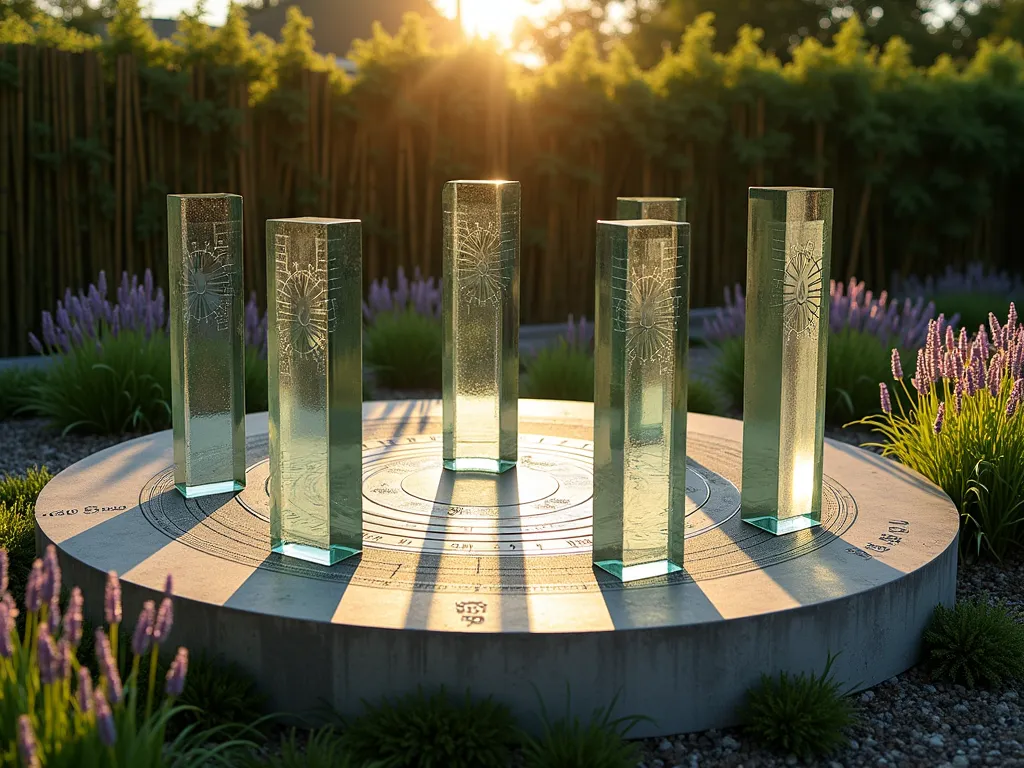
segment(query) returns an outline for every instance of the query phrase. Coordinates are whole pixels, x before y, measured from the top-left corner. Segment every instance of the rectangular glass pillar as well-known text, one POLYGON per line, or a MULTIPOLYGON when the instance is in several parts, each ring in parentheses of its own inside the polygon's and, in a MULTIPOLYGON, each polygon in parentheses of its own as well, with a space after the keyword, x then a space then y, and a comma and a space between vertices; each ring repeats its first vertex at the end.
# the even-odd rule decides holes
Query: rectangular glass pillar
POLYGON ((690 224, 655 220, 598 222, 595 328, 594 487, 593 555, 595 564, 625 582, 665 574, 682 569, 686 496, 686 442, 690 224))
POLYGON ((186 498, 241 490, 245 486, 244 319, 242 269, 242 197, 231 194, 199 194, 167 196, 170 314, 171 392, 175 486, 186 498))
POLYGON ((620 220, 655 219, 676 222, 687 222, 687 198, 674 197, 618 197, 616 218, 620 220))
POLYGON ((751 188, 749 193, 746 304, 741 519, 776 535, 820 525, 826 360, 827 352, 833 193, 832 189, 790 188, 751 188))
POLYGON ((302 218, 267 220, 270 485, 272 551, 329 566, 362 550, 362 307, 361 223, 357 220, 302 218))
POLYGON ((443 299, 442 320, 444 328, 443 382, 443 463, 448 470, 501 473, 515 466, 518 451, 519 307, 520 183, 507 181, 450 181, 443 187, 443 299))

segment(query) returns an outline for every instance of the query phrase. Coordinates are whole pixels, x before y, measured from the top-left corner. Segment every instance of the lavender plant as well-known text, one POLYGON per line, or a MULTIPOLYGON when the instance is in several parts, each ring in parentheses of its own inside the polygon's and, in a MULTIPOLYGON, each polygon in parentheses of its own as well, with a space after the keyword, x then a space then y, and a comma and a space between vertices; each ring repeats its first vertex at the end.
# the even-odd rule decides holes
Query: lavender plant
POLYGON ((371 376, 373 384, 391 389, 437 391, 441 388, 442 327, 439 321, 441 309, 441 288, 434 278, 424 279, 417 268, 411 282, 400 267, 397 274, 395 288, 391 288, 387 279, 372 282, 362 311, 367 324, 364 336, 364 360, 371 376))
POLYGON ((403 268, 399 267, 397 271, 395 288, 390 288, 388 278, 373 281, 370 286, 367 299, 363 304, 363 314, 367 322, 371 324, 383 313, 397 313, 412 311, 424 317, 440 319, 442 299, 441 286, 435 278, 423 278, 419 269, 415 268, 412 282, 408 279, 403 268))
MULTIPOLYGON (((877 411, 877 380, 887 369, 887 352, 890 344, 906 350, 922 342, 927 332, 928 323, 934 316, 934 306, 921 299, 893 302, 884 291, 876 297, 862 282, 852 280, 846 285, 833 281, 830 285, 830 334, 827 355, 825 416, 828 424, 839 425, 852 419, 871 415, 877 411)), ((707 337, 717 348, 718 354, 713 375, 720 390, 724 393, 733 409, 742 408, 744 379, 744 357, 745 303, 742 289, 737 284, 732 292, 726 291, 726 305, 704 324, 707 337)))
POLYGON ((943 274, 922 279, 916 276, 894 281, 894 291, 906 296, 925 296, 936 304, 936 310, 950 317, 955 313, 959 313, 963 326, 972 329, 987 322, 989 310, 994 310, 1000 315, 1006 312, 1011 300, 1024 298, 1024 283, 1019 276, 1013 276, 1004 271, 989 270, 982 262, 971 262, 961 269, 948 266, 943 274))
POLYGON ((45 379, 33 388, 28 407, 66 432, 77 430, 104 433, 162 429, 170 424, 170 381, 169 348, 164 296, 160 288, 154 288, 151 272, 147 270, 141 283, 124 273, 113 303, 107 296, 107 277, 101 272, 97 283, 75 296, 68 290, 54 313, 44 312, 42 318, 42 340, 30 333, 30 342, 37 351, 55 358, 45 379))
MULTIPOLYGON (((936 316, 935 306, 920 296, 914 300, 906 299, 901 303, 891 300, 886 290, 877 295, 866 288, 864 282, 853 278, 846 284, 830 281, 830 301, 829 318, 830 332, 837 333, 848 329, 873 335, 887 345, 891 344, 906 349, 918 346, 924 341, 929 321, 936 316)), ((704 330, 707 341, 720 344, 731 338, 743 338, 745 330, 745 299, 742 287, 737 283, 731 291, 726 289, 724 294, 725 306, 716 310, 715 316, 705 321, 704 330)), ((951 322, 955 324, 959 318, 952 317, 951 322)))
POLYGON ((160 611, 153 616, 147 605, 134 632, 130 673, 124 679, 116 660, 117 628, 121 618, 120 587, 115 574, 109 579, 105 599, 109 629, 97 629, 95 649, 100 673, 97 681, 77 656, 84 635, 83 593, 75 586, 62 612, 60 603, 61 571, 53 545, 33 565, 25 595, 23 633, 18 631, 15 621, 20 612, 8 590, 7 551, 0 550, 0 717, 0 755, 6 765, 19 763, 29 768, 75 766, 186 766, 200 763, 242 743, 205 747, 206 735, 187 729, 165 746, 166 723, 182 708, 174 703, 183 692, 188 666, 188 650, 179 648, 165 679, 163 702, 154 704, 151 685, 145 708, 140 711, 137 682, 141 667, 148 659, 150 680, 154 677, 156 648, 165 642, 173 624, 170 593, 164 596, 160 611))
POLYGON ((988 327, 980 326, 972 337, 965 328, 955 333, 942 316, 930 322, 924 346, 917 350, 916 370, 908 388, 899 351, 892 351, 891 372, 898 389, 892 394, 884 381, 879 385, 882 414, 857 421, 886 438, 878 445, 886 456, 892 456, 932 480, 948 494, 961 512, 961 545, 974 557, 984 552, 1000 559, 1024 542, 1024 423, 1018 413, 1024 393, 1024 327, 1019 324, 1015 306, 1011 303, 1005 324, 1001 325, 994 314, 990 314, 988 327))

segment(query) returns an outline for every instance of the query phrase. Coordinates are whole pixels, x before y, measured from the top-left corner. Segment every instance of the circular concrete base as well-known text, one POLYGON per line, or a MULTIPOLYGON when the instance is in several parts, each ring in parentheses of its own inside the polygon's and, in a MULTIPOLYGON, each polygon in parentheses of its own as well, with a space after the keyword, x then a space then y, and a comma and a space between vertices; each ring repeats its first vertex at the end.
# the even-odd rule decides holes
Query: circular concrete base
POLYGON ((573 713, 585 716, 617 695, 616 714, 647 715, 634 736, 676 733, 734 724, 746 690, 765 672, 821 670, 829 653, 839 653, 834 672, 846 685, 872 685, 915 663, 921 632, 936 604, 952 604, 955 592, 957 512, 943 492, 904 467, 852 446, 826 441, 822 527, 776 538, 738 518, 742 423, 691 413, 688 431, 687 533, 684 572, 624 585, 591 565, 592 405, 526 400, 520 401, 520 459, 517 469, 498 477, 441 473, 441 403, 423 400, 364 404, 364 552, 331 568, 273 555, 269 546, 266 413, 247 417, 248 473, 244 492, 185 500, 173 487, 171 434, 167 431, 112 447, 68 468, 46 486, 36 506, 39 542, 57 544, 68 582, 83 586, 88 609, 99 612, 105 572, 121 573, 127 617, 134 618, 143 600, 156 596, 171 571, 177 597, 173 642, 221 653, 249 669, 270 697, 273 710, 304 713, 328 701, 345 714, 360 711, 362 701, 435 686, 503 700, 529 725, 543 700, 550 712, 565 712, 567 685, 573 713))

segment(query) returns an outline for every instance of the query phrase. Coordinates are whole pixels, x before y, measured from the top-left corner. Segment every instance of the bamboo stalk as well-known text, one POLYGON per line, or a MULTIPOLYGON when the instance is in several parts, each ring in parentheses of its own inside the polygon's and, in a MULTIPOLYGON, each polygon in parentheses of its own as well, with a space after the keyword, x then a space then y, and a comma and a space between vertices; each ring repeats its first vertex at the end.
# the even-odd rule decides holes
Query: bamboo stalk
POLYGON ((409 261, 410 267, 422 261, 420 245, 418 238, 418 228, 417 211, 415 161, 414 144, 411 129, 405 125, 405 135, 406 165, 408 180, 406 187, 406 192, 408 196, 408 216, 409 224, 408 228, 409 246, 411 257, 409 261))
MULTIPOLYGON (((15 118, 14 96, 10 88, 0 86, 0 317, 11 319, 9 287, 14 283, 9 280, 10 272, 10 244, 13 234, 9 229, 10 211, 12 204, 10 191, 13 183, 9 159, 12 130, 11 124, 15 118)), ((11 340, 7 334, 0 334, 0 354, 6 356, 11 353, 10 344, 11 340)), ((0 48, 0 58, 6 65, 8 57, 8 48, 0 48)))
POLYGON ((135 172, 134 141, 132 127, 133 76, 136 68, 133 56, 126 58, 123 69, 125 94, 122 104, 124 111, 122 118, 124 126, 125 174, 124 182, 125 200, 124 240, 125 244, 125 268, 130 274, 134 274, 136 270, 134 254, 134 235, 133 200, 136 191, 134 186, 135 172))
POLYGON ((114 179, 115 195, 114 266, 114 275, 109 276, 115 281, 124 268, 123 228, 124 208, 126 198, 123 180, 124 154, 124 127, 123 123, 124 103, 124 73, 125 56, 118 56, 116 63, 114 116, 115 120, 115 139, 114 156, 115 160, 114 179))

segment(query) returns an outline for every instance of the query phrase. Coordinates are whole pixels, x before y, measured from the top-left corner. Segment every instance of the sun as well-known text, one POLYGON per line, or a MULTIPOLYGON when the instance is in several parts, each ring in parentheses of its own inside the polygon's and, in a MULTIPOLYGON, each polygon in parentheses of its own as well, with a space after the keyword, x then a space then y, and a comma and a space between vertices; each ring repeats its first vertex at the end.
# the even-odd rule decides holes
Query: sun
POLYGON ((457 8, 461 6, 462 27, 467 35, 493 40, 502 48, 507 49, 512 46, 515 27, 520 19, 541 19, 557 4, 551 0, 479 0, 435 0, 438 11, 450 18, 455 18, 457 8))

